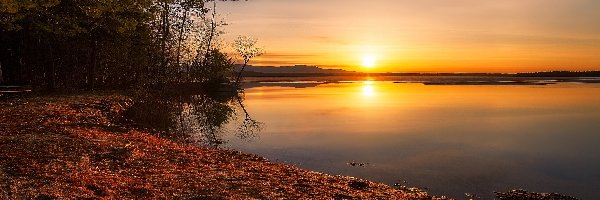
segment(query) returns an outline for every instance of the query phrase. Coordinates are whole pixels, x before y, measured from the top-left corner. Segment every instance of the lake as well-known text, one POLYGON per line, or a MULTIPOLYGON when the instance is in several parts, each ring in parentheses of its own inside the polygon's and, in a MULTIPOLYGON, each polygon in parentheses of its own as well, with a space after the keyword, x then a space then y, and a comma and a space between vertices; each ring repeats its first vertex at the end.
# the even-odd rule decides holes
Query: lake
MULTIPOLYGON (((331 174, 352 176, 391 184, 399 184, 426 188, 431 194, 452 196, 461 199, 469 192, 484 198, 491 198, 494 191, 506 191, 519 188, 539 192, 556 192, 584 199, 600 199, 600 101, 600 84, 560 83, 549 85, 426 85, 418 83, 400 83, 368 80, 360 81, 328 83, 314 82, 291 82, 247 83, 243 102, 247 111, 253 119, 262 123, 262 131, 253 137, 246 137, 242 140, 235 134, 226 134, 224 147, 260 155, 275 162, 288 163, 302 168, 331 174)), ((239 119, 230 124, 240 124, 239 119)))

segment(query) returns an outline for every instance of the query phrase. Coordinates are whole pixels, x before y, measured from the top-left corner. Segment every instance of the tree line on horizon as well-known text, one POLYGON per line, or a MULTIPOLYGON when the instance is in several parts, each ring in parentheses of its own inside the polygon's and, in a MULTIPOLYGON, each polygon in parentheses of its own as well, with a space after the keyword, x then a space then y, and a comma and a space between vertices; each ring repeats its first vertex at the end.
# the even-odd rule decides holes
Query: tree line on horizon
MULTIPOLYGON (((99 88, 141 86, 151 86, 192 82, 210 83, 233 82, 237 78, 234 72, 234 62, 231 56, 224 53, 219 37, 223 32, 224 21, 220 20, 217 14, 215 0, 28 0, 0 0, 0 68, 5 84, 30 85, 49 88, 99 88)), ((256 56, 259 49, 252 46, 234 46, 244 61, 250 60, 243 51, 250 51, 251 56, 256 56)), ((256 41, 246 37, 242 37, 233 45, 255 45, 256 41)))

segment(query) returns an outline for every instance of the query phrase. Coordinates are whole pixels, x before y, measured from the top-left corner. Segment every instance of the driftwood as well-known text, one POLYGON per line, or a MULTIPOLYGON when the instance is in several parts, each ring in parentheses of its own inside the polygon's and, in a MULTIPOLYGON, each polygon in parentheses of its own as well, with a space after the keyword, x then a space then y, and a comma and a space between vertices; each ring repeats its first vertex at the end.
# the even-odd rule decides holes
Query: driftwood
POLYGON ((30 92, 33 91, 29 88, 21 86, 0 86, 0 94, 7 93, 23 93, 30 92))

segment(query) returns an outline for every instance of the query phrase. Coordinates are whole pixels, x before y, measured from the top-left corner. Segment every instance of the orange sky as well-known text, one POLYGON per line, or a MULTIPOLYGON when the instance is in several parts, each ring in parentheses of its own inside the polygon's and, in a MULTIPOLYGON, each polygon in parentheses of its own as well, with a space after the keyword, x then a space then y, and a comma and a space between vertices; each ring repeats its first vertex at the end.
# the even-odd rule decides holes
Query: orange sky
POLYGON ((259 39, 260 46, 265 48, 266 54, 256 59, 253 65, 271 65, 275 66, 301 64, 318 65, 323 67, 375 72, 508 72, 566 70, 600 70, 600 1, 591 0, 386 0, 360 1, 356 0, 251 0, 236 2, 222 2, 218 4, 218 10, 230 25, 225 28, 224 42, 231 42, 236 35, 248 35, 259 39), (364 66, 365 59, 375 60, 372 68, 364 66))

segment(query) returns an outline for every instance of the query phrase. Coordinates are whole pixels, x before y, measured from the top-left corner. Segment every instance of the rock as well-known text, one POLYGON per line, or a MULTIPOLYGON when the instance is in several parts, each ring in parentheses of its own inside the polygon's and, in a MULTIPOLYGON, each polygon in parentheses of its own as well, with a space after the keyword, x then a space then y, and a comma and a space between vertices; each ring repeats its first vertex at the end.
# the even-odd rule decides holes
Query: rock
POLYGON ((352 196, 347 195, 343 194, 337 194, 333 196, 333 199, 338 200, 354 199, 354 197, 352 196))
POLYGON ((576 200, 578 199, 573 197, 554 193, 541 193, 529 192, 525 190, 519 189, 517 190, 513 190, 509 192, 495 192, 496 196, 496 198, 502 200, 506 199, 507 200, 511 199, 522 200, 576 200))
POLYGON ((349 186, 353 188, 353 189, 362 190, 363 190, 369 187, 368 183, 367 183, 360 181, 356 181, 354 180, 349 182, 349 186))

